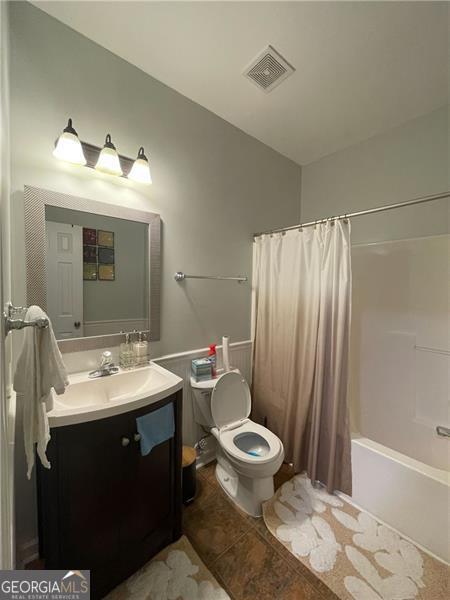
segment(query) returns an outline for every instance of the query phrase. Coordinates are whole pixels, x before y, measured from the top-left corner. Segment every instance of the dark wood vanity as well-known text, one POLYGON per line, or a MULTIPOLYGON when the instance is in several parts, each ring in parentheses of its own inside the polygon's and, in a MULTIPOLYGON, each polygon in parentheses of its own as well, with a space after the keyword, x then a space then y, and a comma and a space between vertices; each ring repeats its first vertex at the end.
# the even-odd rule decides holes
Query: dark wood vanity
POLYGON ((181 434, 182 390, 164 399, 140 409, 107 418, 52 429, 47 455, 51 463, 50 471, 40 466, 38 471, 39 524, 40 555, 45 561, 45 569, 91 569, 91 598, 100 598, 142 566, 161 549, 181 536, 181 457, 182 447, 181 434), (141 456, 140 443, 136 439, 136 418, 158 409, 171 401, 174 409, 175 433, 173 438, 154 447, 147 456, 141 456))

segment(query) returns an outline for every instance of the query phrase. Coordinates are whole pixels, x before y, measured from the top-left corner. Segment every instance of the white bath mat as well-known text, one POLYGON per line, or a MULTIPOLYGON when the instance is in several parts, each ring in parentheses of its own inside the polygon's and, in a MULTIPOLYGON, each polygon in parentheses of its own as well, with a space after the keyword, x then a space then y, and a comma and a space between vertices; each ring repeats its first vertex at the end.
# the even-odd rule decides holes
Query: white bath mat
POLYGON ((314 488, 304 475, 298 475, 281 486, 272 498, 263 505, 264 520, 269 530, 295 557, 311 570, 342 600, 448 600, 450 596, 448 567, 423 552, 390 529, 336 496, 330 495, 323 490, 314 488))
POLYGON ((182 536, 178 541, 164 549, 142 568, 111 592, 105 599, 109 600, 230 600, 229 596, 219 585, 216 580, 200 559, 186 537, 182 536))

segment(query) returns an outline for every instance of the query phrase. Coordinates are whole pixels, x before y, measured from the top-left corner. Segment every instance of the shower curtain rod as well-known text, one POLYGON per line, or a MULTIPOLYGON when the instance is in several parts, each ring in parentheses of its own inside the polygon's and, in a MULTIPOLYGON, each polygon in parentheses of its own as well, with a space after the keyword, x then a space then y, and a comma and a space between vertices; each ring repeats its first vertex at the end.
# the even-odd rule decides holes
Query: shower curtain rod
POLYGON ((310 222, 294 225, 253 234, 253 237, 258 237, 262 235, 288 231, 316 225, 317 224, 342 219, 346 219, 385 211, 414 205, 439 199, 450 198, 450 191, 446 191, 438 194, 430 195, 416 198, 408 201, 377 207, 370 209, 364 210, 326 218, 319 219, 310 222))

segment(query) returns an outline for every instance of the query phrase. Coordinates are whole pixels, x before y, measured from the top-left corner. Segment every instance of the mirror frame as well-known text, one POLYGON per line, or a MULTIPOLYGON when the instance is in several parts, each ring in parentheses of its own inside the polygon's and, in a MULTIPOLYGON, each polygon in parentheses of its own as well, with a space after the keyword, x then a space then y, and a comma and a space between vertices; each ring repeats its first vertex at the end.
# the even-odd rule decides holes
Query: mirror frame
MULTIPOLYGON (((143 211, 69 195, 25 185, 24 192, 26 271, 27 291, 27 305, 38 305, 47 312, 47 276, 46 255, 45 206, 53 206, 148 224, 148 257, 149 279, 148 309, 149 329, 145 331, 150 341, 158 341, 160 336, 161 258, 161 222, 159 214, 143 211)), ((62 353, 75 352, 117 346, 125 339, 123 333, 58 340, 58 345, 62 353)))

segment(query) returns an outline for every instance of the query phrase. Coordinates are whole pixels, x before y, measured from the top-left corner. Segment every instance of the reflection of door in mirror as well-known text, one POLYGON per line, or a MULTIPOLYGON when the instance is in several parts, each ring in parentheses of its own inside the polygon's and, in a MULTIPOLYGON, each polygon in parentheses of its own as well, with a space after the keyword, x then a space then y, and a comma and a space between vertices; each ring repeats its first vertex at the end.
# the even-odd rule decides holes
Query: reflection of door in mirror
POLYGON ((82 226, 47 221, 46 225, 47 247, 47 309, 57 339, 65 339, 83 337, 83 261, 82 230, 82 226))
POLYGON ((47 308, 55 330, 56 338, 60 340, 75 338, 117 334, 121 331, 148 331, 148 224, 129 220, 49 205, 45 210, 48 254, 47 261, 47 308))

